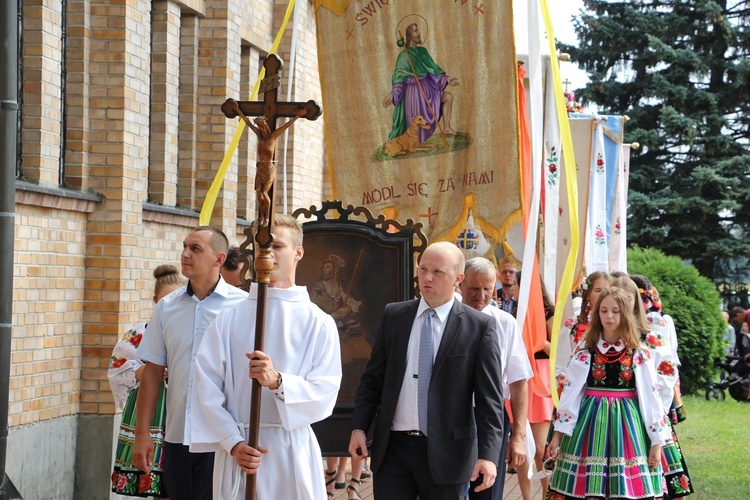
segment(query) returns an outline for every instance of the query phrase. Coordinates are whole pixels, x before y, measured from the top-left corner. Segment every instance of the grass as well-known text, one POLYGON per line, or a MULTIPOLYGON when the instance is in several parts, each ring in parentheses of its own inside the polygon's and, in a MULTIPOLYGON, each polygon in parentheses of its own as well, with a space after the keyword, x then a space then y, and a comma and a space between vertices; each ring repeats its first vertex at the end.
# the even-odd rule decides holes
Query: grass
POLYGON ((688 416, 687 420, 676 426, 676 433, 683 452, 696 493, 687 498, 691 500, 705 499, 738 500, 750 499, 750 478, 747 473, 750 459, 750 404, 737 402, 727 395, 725 402, 707 401, 701 396, 683 397, 688 416))

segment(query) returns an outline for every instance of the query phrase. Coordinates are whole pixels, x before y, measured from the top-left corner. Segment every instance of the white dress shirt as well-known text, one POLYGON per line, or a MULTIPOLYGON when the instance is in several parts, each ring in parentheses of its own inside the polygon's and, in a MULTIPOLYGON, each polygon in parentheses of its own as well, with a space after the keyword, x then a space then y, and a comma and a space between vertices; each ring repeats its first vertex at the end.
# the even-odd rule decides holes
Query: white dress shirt
POLYGON ((137 354, 140 359, 168 368, 169 374, 167 397, 167 413, 165 427, 165 442, 188 445, 190 437, 190 418, 191 408, 189 394, 192 388, 195 371, 194 359, 205 330, 223 308, 231 307, 246 300, 248 294, 219 278, 219 282, 211 293, 202 300, 188 292, 188 285, 181 287, 159 301, 149 322, 144 336, 138 349, 137 354))
POLYGON ((502 390, 504 399, 510 399, 509 385, 520 380, 527 380, 533 378, 533 372, 523 341, 516 318, 495 306, 488 305, 481 312, 489 315, 496 319, 497 326, 498 342, 500 347, 502 367, 502 390))
MULTIPOLYGON (((431 307, 421 298, 411 330, 407 351, 407 360, 405 373, 394 415, 391 430, 398 431, 404 431, 419 430, 418 405, 418 372, 421 329, 425 317, 424 312, 431 307)), ((436 314, 433 320, 433 363, 439 348, 448 318, 455 299, 434 309, 436 314)))

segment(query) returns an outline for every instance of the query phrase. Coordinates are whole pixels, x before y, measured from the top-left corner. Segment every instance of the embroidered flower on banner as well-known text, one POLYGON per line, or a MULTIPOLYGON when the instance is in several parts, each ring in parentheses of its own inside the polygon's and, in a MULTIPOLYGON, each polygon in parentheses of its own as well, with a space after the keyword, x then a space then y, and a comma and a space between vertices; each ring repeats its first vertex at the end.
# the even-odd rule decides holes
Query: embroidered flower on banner
POLYGON ((595 243, 598 245, 604 245, 605 243, 604 233, 602 228, 601 225, 596 225, 594 233, 595 239, 595 243))
POLYGON ((595 172, 599 174, 604 173, 604 161, 602 153, 598 153, 597 155, 595 172))
POLYGON ((575 323, 575 318, 571 318, 573 317, 569 318, 565 321, 564 326, 569 329, 572 329, 575 323))
POLYGON ((618 217, 614 226, 614 233, 615 235, 619 235, 621 234, 621 230, 620 217, 618 217))
POLYGON ((550 154, 546 160, 548 164, 547 182, 549 186, 554 186, 557 184, 558 176, 559 176, 557 164, 559 160, 556 147, 550 147, 550 154))

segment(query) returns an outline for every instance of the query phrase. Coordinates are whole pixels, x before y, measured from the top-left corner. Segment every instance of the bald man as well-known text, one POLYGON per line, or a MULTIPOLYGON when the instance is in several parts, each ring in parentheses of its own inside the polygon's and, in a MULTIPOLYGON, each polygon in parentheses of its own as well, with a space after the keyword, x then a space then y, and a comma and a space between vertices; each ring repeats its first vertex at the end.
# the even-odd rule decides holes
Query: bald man
POLYGON ((476 491, 486 490, 495 483, 503 433, 502 365, 494 318, 462 304, 454 298, 454 289, 464 278, 464 256, 454 244, 439 242, 426 248, 418 267, 418 281, 422 298, 387 305, 381 329, 377 334, 371 357, 357 392, 349 450, 354 460, 360 460, 369 455, 366 444, 366 434, 373 426, 372 462, 375 498, 424 499, 459 499, 464 495, 466 482, 477 481, 476 491))

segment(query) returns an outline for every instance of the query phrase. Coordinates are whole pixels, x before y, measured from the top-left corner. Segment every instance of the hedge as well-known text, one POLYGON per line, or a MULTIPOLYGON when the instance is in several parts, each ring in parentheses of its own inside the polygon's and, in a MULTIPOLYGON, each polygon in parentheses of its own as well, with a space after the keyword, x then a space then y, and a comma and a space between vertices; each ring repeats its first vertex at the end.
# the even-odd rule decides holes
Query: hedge
POLYGON ((714 376, 717 370, 713 363, 714 359, 722 357, 724 352, 722 342, 726 326, 721 314, 721 304, 720 295, 710 280, 700 275, 693 265, 685 265, 680 258, 666 255, 657 249, 633 247, 628 250, 628 273, 646 275, 658 290, 663 307, 664 312, 673 317, 678 335, 678 355, 681 362, 680 373, 681 389, 684 394, 694 394, 700 392, 714 376))

